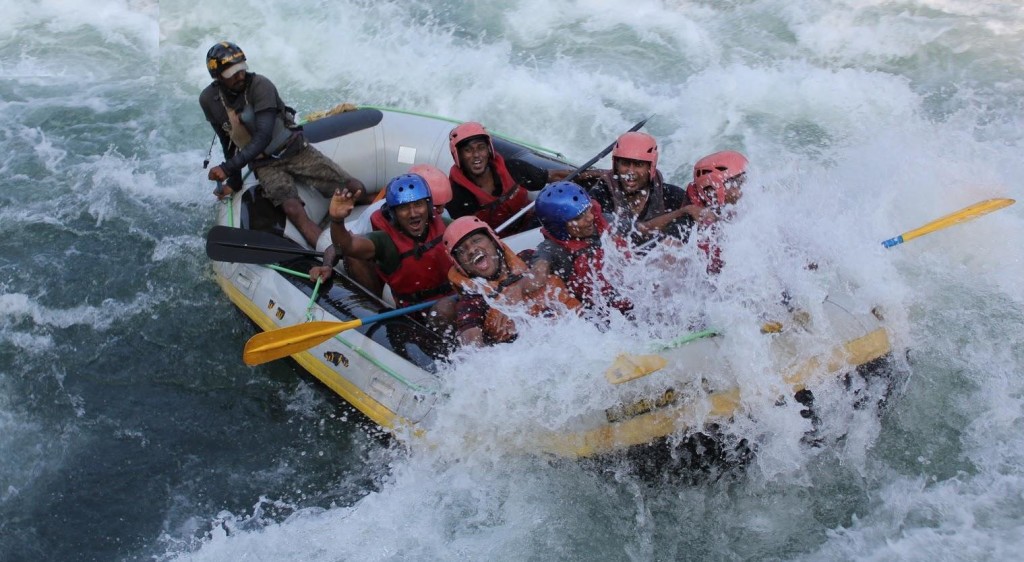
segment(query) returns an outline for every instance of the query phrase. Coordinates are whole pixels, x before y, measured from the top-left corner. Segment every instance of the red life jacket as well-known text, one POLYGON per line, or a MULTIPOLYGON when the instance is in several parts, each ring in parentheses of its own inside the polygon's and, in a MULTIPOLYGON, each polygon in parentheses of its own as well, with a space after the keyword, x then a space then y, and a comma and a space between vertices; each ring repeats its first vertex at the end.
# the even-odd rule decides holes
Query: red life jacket
POLYGON ((492 170, 496 171, 501 184, 498 197, 487 193, 469 179, 458 165, 453 165, 450 171, 449 177, 453 187, 458 186, 470 193, 481 207, 475 212, 475 216, 496 229, 530 203, 525 189, 516 183, 509 172, 502 156, 494 152, 489 162, 492 170))
POLYGON ((703 233, 698 243, 698 248, 702 250, 709 259, 708 265, 706 269, 708 274, 716 274, 720 273, 721 269, 725 264, 721 257, 721 252, 720 248, 714 240, 715 234, 703 233))
POLYGON ((446 226, 440 216, 435 215, 431 218, 425 238, 426 242, 421 243, 411 237, 384 216, 379 208, 371 216, 370 220, 373 228, 385 232, 395 245, 399 254, 399 266, 389 274, 385 274, 378 265, 377 270, 378 274, 390 287, 397 306, 402 307, 417 303, 434 297, 451 294, 453 290, 447 279, 448 270, 453 264, 441 243, 446 226))
MULTIPOLYGON (((596 201, 592 201, 591 206, 594 217, 596 235, 586 239, 577 239, 561 240, 551 235, 547 228, 541 228, 542 235, 552 243, 565 249, 572 259, 572 271, 566 283, 567 287, 577 299, 591 307, 595 304, 595 290, 611 306, 623 312, 633 309, 631 302, 619 296, 615 289, 603 274, 603 261, 604 253, 600 238, 609 230, 609 224, 602 213, 600 204, 596 201)), ((627 243, 620 237, 615 237, 615 244, 621 248, 627 243)))
MULTIPOLYGON (((708 258, 709 262, 706 271, 710 274, 719 274, 724 263, 721 257, 721 251, 716 242, 718 231, 715 221, 698 221, 697 224, 698 229, 701 234, 698 243, 698 248, 702 250, 708 258)), ((686 188, 688 198, 691 204, 704 208, 705 207, 695 184, 692 181, 686 188)), ((726 218, 731 218, 732 212, 730 211, 722 215, 726 218)))

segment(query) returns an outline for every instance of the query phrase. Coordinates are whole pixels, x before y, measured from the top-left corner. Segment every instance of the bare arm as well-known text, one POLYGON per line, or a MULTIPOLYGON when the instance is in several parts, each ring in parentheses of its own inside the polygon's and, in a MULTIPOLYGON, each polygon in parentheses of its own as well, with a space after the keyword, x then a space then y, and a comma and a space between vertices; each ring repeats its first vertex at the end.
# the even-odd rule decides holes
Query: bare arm
MULTIPOLYGON (((578 184, 585 185, 591 184, 597 181, 601 178, 603 171, 591 169, 583 171, 576 175, 572 181, 578 184)), ((575 171, 573 170, 548 170, 548 182, 550 183, 563 180, 575 171)))
POLYGON ((531 295, 542 289, 546 286, 550 271, 550 265, 548 261, 543 259, 537 259, 532 265, 529 272, 524 275, 522 279, 513 285, 519 285, 523 295, 531 295))
POLYGON ((464 330, 459 333, 459 339, 462 346, 482 347, 484 344, 484 337, 483 330, 478 327, 472 327, 464 330))
POLYGON ((638 231, 644 234, 650 234, 656 231, 662 231, 672 223, 682 217, 690 214, 686 207, 664 213, 647 221, 641 223, 637 222, 637 227, 638 231))
POLYGON ((324 252, 322 265, 312 267, 309 272, 311 280, 316 280, 325 281, 331 278, 333 274, 333 268, 336 264, 338 260, 338 254, 335 246, 331 245, 326 248, 324 252))

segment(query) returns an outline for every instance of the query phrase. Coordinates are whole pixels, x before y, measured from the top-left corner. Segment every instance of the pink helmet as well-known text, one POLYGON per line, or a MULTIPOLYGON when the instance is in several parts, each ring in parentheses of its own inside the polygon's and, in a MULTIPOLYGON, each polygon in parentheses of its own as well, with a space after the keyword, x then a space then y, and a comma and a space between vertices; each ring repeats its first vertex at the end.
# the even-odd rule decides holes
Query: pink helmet
POLYGON ((706 156, 697 161, 694 167, 694 179, 711 172, 717 171, 722 173, 724 180, 728 180, 745 173, 748 163, 748 159, 740 153, 735 151, 721 151, 706 156))
POLYGON ((500 252, 503 245, 497 235, 489 225, 474 215, 469 215, 458 218, 447 226, 443 236, 443 244, 448 255, 451 259, 455 266, 461 273, 466 274, 465 272, 453 254, 456 246, 466 237, 478 231, 484 230, 495 242, 500 252))
POLYGON ((612 152, 612 158, 625 158, 634 160, 650 162, 651 166, 651 175, 654 176, 657 168, 658 154, 658 149, 656 140, 651 135, 641 132, 627 132, 620 136, 617 140, 612 152))
POLYGON ((477 122, 467 122, 455 127, 449 134, 450 150, 456 167, 461 167, 457 151, 458 145, 464 141, 480 136, 486 137, 492 156, 495 151, 491 136, 484 126, 477 122))
POLYGON ((724 205, 726 198, 726 179, 723 173, 717 170, 712 170, 696 178, 687 187, 687 195, 692 203, 698 203, 702 206, 707 207, 715 207, 724 205))
POLYGON ((436 206, 442 206, 450 202, 453 196, 450 182, 448 176, 439 169, 434 166, 427 164, 418 164, 410 168, 408 173, 419 175, 425 179, 431 193, 433 204, 436 206))

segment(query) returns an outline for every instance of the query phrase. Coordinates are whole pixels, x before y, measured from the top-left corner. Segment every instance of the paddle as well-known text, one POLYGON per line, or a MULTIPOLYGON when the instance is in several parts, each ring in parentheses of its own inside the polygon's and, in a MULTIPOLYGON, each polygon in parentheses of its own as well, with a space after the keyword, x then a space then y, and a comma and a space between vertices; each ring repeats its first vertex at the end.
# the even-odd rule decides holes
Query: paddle
POLYGON ((219 225, 211 228, 207 235, 206 252, 211 259, 224 262, 258 264, 278 263, 287 259, 305 256, 322 257, 323 253, 303 248, 293 241, 270 233, 219 225))
MULTIPOLYGON (((653 373, 667 366, 669 360, 657 354, 638 354, 620 353, 605 372, 606 380, 612 384, 621 384, 653 373)), ((700 339, 722 335, 719 331, 712 329, 707 329, 699 331, 688 333, 669 341, 653 346, 652 352, 666 351, 700 339)))
POLYGON ((343 322, 321 321, 313 321, 259 333, 250 338, 244 347, 243 360, 247 365, 257 365, 296 354, 319 344, 344 331, 382 320, 393 318, 431 307, 437 301, 427 301, 375 315, 343 322))
POLYGON ((1013 204, 1015 200, 1002 198, 1000 199, 991 199, 980 202, 930 222, 920 227, 884 241, 881 244, 886 248, 890 248, 918 237, 973 219, 1013 204))
MULTIPOLYGON (((1013 204, 1014 199, 989 199, 975 204, 930 222, 918 228, 882 242, 883 246, 889 248, 910 240, 989 213, 1013 204)), ((667 359, 657 354, 635 354, 623 353, 618 355, 605 374, 608 381, 613 384, 620 384, 658 371, 667 365, 667 359)), ((698 339, 719 334, 711 330, 687 335, 657 350, 662 351, 698 339)), ((780 329, 766 329, 767 323, 762 331, 775 333, 780 329)))
MULTIPOLYGON (((561 181, 572 181, 580 174, 585 171, 612 151, 617 141, 616 140, 595 156, 579 167, 561 181)), ((500 233, 518 220, 535 206, 535 202, 531 201, 530 203, 505 222, 496 228, 495 232, 500 233)), ((648 116, 636 124, 626 132, 635 132, 642 128, 652 116, 648 116)))
POLYGON ((343 104, 321 114, 311 115, 302 124, 303 133, 306 140, 312 143, 317 143, 327 140, 347 135, 377 126, 383 120, 384 115, 380 110, 372 108, 357 108, 353 110, 351 105, 343 104))

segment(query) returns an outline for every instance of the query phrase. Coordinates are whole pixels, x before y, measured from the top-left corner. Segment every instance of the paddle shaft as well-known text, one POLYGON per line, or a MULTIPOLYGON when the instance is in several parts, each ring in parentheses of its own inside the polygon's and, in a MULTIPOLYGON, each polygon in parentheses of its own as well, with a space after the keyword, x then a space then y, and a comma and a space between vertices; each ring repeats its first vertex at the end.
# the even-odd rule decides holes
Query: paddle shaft
MULTIPOLYGON (((571 181, 577 177, 604 157, 613 150, 618 140, 616 140, 595 156, 572 172, 561 181, 571 181)), ((536 201, 531 201, 530 203, 505 222, 496 228, 495 232, 499 233, 506 229, 517 221, 534 207, 536 201)), ((626 132, 635 132, 642 128, 650 118, 649 116, 637 123, 626 132)))
POLYGON ((890 248, 916 238, 978 217, 1013 204, 1016 200, 1010 199, 990 199, 970 206, 930 222, 920 227, 884 241, 881 244, 886 248, 890 248))
POLYGON ((299 256, 323 257, 323 252, 305 249, 296 247, 292 249, 270 246, 260 244, 229 242, 221 242, 220 245, 231 248, 236 248, 244 251, 249 250, 264 252, 269 252, 299 256))

